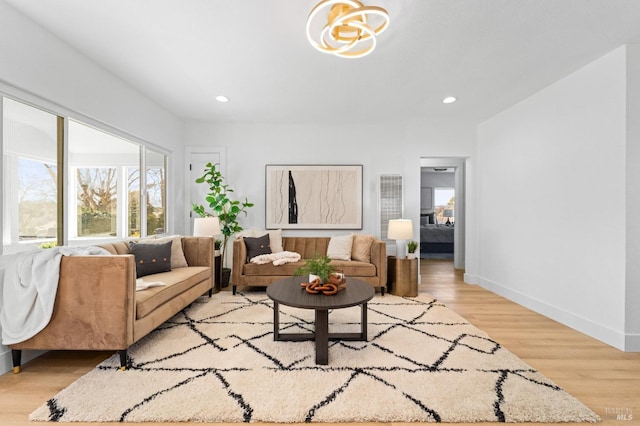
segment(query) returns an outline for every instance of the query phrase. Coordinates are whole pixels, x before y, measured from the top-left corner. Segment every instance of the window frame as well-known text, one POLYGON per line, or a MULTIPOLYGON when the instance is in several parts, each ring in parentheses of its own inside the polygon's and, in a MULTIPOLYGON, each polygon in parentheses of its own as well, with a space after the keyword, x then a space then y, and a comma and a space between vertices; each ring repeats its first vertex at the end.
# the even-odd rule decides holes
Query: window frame
MULTIPOLYGON (((165 206, 165 232, 171 228, 170 213, 168 207, 170 203, 170 183, 172 178, 169 167, 170 161, 170 151, 131 134, 82 114, 0 82, 0 160, 4 165, 5 157, 4 98, 50 113, 57 117, 57 156, 56 161, 58 173, 58 230, 55 242, 60 245, 92 244, 131 237, 127 236, 128 222, 127 218, 128 206, 128 196, 126 191, 126 170, 121 173, 125 180, 119 179, 118 188, 118 228, 115 236, 96 238, 88 237, 72 238, 70 231, 73 225, 69 222, 71 207, 75 205, 70 200, 76 196, 75 186, 71 186, 69 159, 69 124, 71 120, 124 140, 137 146, 139 154, 140 186, 140 207, 141 223, 140 236, 146 236, 146 180, 145 158, 147 149, 164 156, 165 206), (125 191, 120 193, 121 180, 125 191)), ((0 239, 2 243, 0 253, 5 254, 24 250, 40 246, 41 240, 27 241, 18 241, 18 217, 13 214, 9 217, 5 217, 4 206, 0 210, 0 239), (10 234, 5 245, 6 234, 10 234), (8 225, 5 221, 12 221, 8 225)), ((5 173, 0 173, 0 188, 6 189, 5 173)))

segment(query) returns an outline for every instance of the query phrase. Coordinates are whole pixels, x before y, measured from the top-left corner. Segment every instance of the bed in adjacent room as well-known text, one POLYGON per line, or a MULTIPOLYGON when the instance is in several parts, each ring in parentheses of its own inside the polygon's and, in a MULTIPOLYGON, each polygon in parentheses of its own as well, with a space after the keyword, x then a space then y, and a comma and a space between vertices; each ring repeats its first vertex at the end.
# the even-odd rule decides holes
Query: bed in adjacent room
POLYGON ((428 223, 433 220, 430 215, 426 215, 421 218, 420 235, 420 251, 421 255, 426 254, 454 253, 454 226, 450 225, 432 223, 428 223))

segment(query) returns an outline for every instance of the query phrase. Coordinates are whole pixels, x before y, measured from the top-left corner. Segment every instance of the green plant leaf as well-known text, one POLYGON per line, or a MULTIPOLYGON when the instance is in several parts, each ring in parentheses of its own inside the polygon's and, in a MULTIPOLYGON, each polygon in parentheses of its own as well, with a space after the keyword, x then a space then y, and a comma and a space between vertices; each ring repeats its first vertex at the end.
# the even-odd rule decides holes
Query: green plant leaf
MULTIPOLYGON (((205 198, 206 202, 213 213, 220 220, 221 231, 224 236, 221 247, 222 253, 222 262, 224 263, 228 239, 234 234, 243 230, 242 226, 237 222, 237 218, 240 213, 247 215, 246 209, 254 205, 245 198, 245 202, 229 199, 229 194, 234 192, 227 183, 224 182, 224 177, 215 164, 208 162, 204 171, 203 176, 197 178, 195 183, 206 183, 209 187, 209 191, 205 198)), ((203 217, 209 215, 202 206, 194 203, 192 208, 195 213, 203 217)))

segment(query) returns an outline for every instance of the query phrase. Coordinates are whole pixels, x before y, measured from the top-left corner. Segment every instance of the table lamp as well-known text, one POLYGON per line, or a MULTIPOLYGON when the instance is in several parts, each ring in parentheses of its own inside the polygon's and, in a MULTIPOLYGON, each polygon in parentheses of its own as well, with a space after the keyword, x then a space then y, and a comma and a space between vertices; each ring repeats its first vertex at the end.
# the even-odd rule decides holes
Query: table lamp
POLYGON ((218 217, 200 217, 194 219, 194 227, 193 236, 199 236, 214 237, 222 233, 218 217))
POLYGON ((445 217, 447 218, 446 225, 450 225, 453 223, 450 219, 454 217, 454 211, 453 209, 443 210, 443 217, 445 217))
POLYGON ((388 239, 396 240, 396 259, 405 259, 407 250, 406 245, 406 240, 409 240, 413 238, 413 230, 412 221, 408 219, 396 219, 392 220, 389 220, 388 227, 388 239))

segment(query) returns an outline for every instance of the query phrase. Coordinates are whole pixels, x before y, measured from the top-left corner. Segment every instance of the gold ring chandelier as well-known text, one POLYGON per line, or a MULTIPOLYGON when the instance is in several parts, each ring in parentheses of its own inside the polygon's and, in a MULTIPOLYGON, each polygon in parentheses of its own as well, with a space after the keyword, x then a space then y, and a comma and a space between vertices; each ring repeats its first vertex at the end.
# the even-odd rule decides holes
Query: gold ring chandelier
POLYGON ((389 15, 385 9, 375 6, 366 6, 358 0, 322 0, 313 8, 308 17, 306 28, 307 37, 312 46, 323 53, 327 53, 347 58, 355 58, 365 56, 373 51, 377 43, 376 36, 381 33, 389 26, 389 15), (321 24, 315 23, 320 12, 330 7, 325 25, 320 29, 321 24), (312 31, 316 32, 313 36, 312 31))

